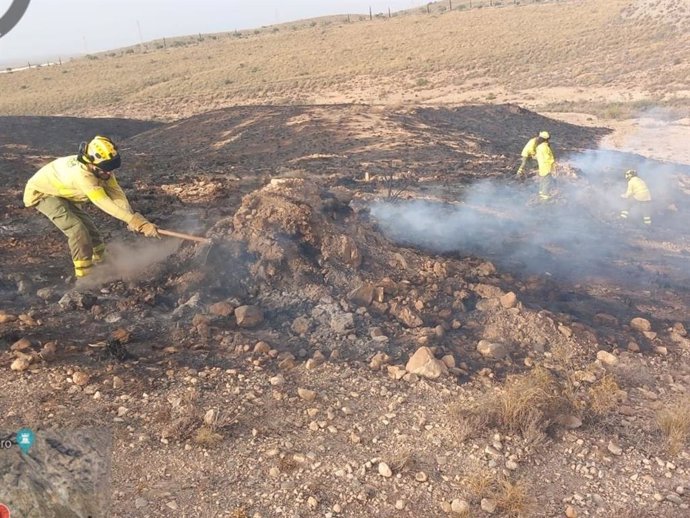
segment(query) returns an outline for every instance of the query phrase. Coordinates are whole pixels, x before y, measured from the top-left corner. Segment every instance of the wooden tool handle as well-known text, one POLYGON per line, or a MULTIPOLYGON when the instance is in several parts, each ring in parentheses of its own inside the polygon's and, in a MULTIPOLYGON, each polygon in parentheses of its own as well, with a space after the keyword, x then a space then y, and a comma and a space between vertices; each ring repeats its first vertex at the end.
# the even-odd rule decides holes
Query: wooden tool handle
POLYGON ((158 229, 158 233, 161 235, 171 237, 202 243, 211 243, 211 239, 202 237, 195 236, 183 233, 161 229, 158 229))

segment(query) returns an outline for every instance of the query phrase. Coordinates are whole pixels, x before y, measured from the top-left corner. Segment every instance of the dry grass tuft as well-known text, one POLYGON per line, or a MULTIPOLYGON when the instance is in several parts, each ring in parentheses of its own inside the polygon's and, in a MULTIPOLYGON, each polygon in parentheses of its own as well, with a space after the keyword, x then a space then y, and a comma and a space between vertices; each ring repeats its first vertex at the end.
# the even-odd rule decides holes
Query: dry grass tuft
POLYGON ((571 410, 573 406, 571 399, 567 395, 562 385, 551 372, 543 368, 538 367, 525 374, 513 376, 509 378, 502 393, 499 394, 489 411, 497 425, 514 433, 518 432, 524 435, 536 429, 547 430, 555 418, 571 410))
POLYGON ((480 468, 464 478, 463 483, 469 494, 470 499, 477 502, 483 498, 492 496, 498 485, 497 476, 485 468, 480 468))
POLYGON ((607 414, 613 410, 618 404, 618 393, 620 388, 614 376, 609 374, 599 380, 589 388, 589 407, 596 416, 602 416, 607 414))
POLYGON ((196 430, 193 438, 193 442, 197 445, 206 448, 212 448, 218 446, 223 440, 223 436, 214 431, 213 429, 207 426, 202 426, 196 430))
POLYGON ((497 502, 497 507, 505 516, 518 518, 531 516, 532 511, 534 507, 534 500, 531 496, 529 487, 522 481, 516 481, 502 480, 500 491, 496 496, 497 502))
POLYGON ((684 401, 681 403, 672 405, 659 412, 657 419, 657 423, 664 436, 667 449, 672 454, 678 454, 686 445, 690 436, 690 401, 684 401))

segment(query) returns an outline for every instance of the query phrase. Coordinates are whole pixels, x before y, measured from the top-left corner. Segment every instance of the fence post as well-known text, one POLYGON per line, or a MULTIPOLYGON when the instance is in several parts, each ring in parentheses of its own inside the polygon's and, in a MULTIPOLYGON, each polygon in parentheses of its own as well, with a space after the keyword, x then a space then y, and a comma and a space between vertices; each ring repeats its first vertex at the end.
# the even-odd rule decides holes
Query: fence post
POLYGON ((430 3, 427 3, 427 14, 430 14, 430 3))
POLYGON ((373 18, 372 11, 372 7, 370 6, 369 8, 370 20, 374 19, 373 18))
POLYGON ((389 6, 388 11, 388 16, 390 20, 391 17, 391 10, 389 6))
POLYGON ((449 0, 449 10, 452 11, 452 0, 449 0))

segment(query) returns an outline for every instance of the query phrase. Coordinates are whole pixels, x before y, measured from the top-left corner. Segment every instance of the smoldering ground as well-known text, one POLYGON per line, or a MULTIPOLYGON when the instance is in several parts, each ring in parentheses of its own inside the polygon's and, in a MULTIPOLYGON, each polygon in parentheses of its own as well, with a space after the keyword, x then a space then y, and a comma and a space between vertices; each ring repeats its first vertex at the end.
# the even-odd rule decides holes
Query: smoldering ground
POLYGON ((551 203, 537 203, 537 180, 534 176, 524 182, 489 180, 471 184, 455 204, 420 200, 391 202, 380 201, 371 205, 371 212, 383 232, 395 242, 444 254, 472 255, 489 258, 505 270, 517 274, 548 275, 577 282, 597 277, 631 284, 657 282, 659 278, 673 275, 674 281, 690 285, 690 268, 687 260, 690 253, 689 236, 685 226, 688 195, 681 188, 688 173, 686 167, 652 161, 636 155, 600 150, 570 156, 562 161, 578 169, 578 178, 557 178, 557 198, 551 203), (634 212, 628 222, 620 220, 620 211, 624 205, 621 195, 628 185, 623 175, 627 169, 636 169, 649 186, 653 197, 653 226, 649 229, 642 224, 642 215, 634 212), (672 241, 675 246, 664 246, 672 241))

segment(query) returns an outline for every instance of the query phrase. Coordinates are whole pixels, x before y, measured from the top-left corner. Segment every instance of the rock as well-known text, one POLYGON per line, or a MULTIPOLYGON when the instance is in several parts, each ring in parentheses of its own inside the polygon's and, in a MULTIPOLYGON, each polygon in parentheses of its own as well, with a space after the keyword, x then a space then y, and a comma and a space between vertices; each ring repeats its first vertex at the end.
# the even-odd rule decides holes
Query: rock
POLYGON ((449 354, 450 355, 445 355, 441 360, 446 366, 448 369, 452 369, 456 367, 456 361, 454 356, 449 354))
POLYGON ((678 322, 673 324, 672 331, 676 334, 682 337, 686 337, 687 335, 687 331, 685 327, 682 323, 678 322))
POLYGON ((507 309, 512 308, 516 306, 518 301, 515 292, 509 292, 504 295, 500 298, 500 302, 503 307, 507 309))
POLYGON ((292 324, 291 328, 294 333, 298 335, 303 335, 309 332, 311 325, 311 321, 308 317, 300 316, 295 319, 292 324))
POLYGON ((514 471, 518 469, 519 465, 515 462, 511 460, 508 460, 505 465, 508 470, 514 471))
POLYGON ((603 350, 597 351, 597 359, 602 363, 606 365, 612 366, 618 364, 618 358, 613 354, 603 350))
POLYGON ((428 479, 428 475, 424 472, 419 472, 415 474, 415 480, 418 482, 423 483, 427 481, 428 479))
POLYGON ((420 327, 424 324, 423 320, 416 310, 403 305, 398 302, 391 303, 390 312, 391 314, 408 328, 416 328, 420 327))
POLYGON ((269 381, 272 386, 280 386, 284 384, 285 383, 285 379, 283 375, 281 374, 277 374, 279 375, 270 378, 269 381))
POLYGON ((58 302, 58 304, 63 310, 82 309, 88 310, 95 305, 98 300, 96 296, 87 292, 81 292, 73 290, 66 293, 58 302))
POLYGON ((145 498, 139 497, 135 499, 135 507, 136 509, 140 509, 144 508, 148 506, 148 502, 145 498))
POLYGON ((112 338, 121 344, 126 344, 130 342, 131 338, 131 332, 123 328, 119 328, 110 334, 112 338))
POLYGON ((14 343, 10 348, 11 351, 25 351, 30 349, 32 345, 30 341, 26 338, 22 338, 14 343))
POLYGON ((493 514, 496 510, 497 506, 497 502, 493 499, 483 498, 481 501, 481 509, 487 513, 489 514, 493 514))
POLYGON ((124 381, 119 377, 118 376, 114 376, 112 381, 113 389, 118 390, 123 388, 124 386, 124 381))
POLYGON ((437 379, 442 375, 447 373, 447 368, 444 363, 436 359, 431 351, 428 347, 420 347, 410 359, 406 366, 406 370, 410 373, 425 377, 431 379, 437 379))
POLYGON ((477 351, 484 356, 496 359, 500 359, 505 358, 508 354, 508 348, 504 344, 498 343, 493 343, 486 340, 481 340, 477 346, 477 351))
POLYGON ((618 319, 611 315, 604 313, 599 313, 594 316, 594 321, 599 324, 610 327, 618 327, 619 323, 618 319))
POLYGON ((384 462, 380 462, 378 466, 378 471, 380 475, 386 478, 388 478, 392 477, 392 471, 388 465, 384 462))
POLYGON ((82 387, 87 385, 88 384, 90 380, 90 376, 88 374, 81 371, 76 371, 72 376, 72 381, 73 381, 75 385, 82 387))
POLYGON ((494 265, 490 262, 485 262, 476 268, 475 267, 475 272, 478 276, 483 277, 487 277, 496 273, 496 269, 494 265))
POLYGON ((664 346, 656 346, 654 349, 655 353, 665 356, 668 355, 668 349, 664 346))
POLYGON ((21 372, 26 371, 30 366, 30 360, 25 357, 16 358, 12 363, 10 367, 12 371, 21 372))
POLYGON ((616 456, 618 456, 622 455, 623 451, 621 447, 613 441, 609 441, 607 448, 610 453, 616 456))
POLYGON ((354 317, 352 313, 339 313, 331 317, 330 325, 332 330, 336 333, 340 335, 345 335, 349 333, 354 327, 354 317))
POLYGON ((469 503, 464 500, 458 499, 454 499, 451 503, 451 512, 464 516, 468 514, 470 510, 469 503))
POLYGON ((408 374, 404 367, 397 365, 392 366, 387 367, 388 376, 392 379, 398 381, 404 378, 408 374))
POLYGON ((576 429, 581 427, 583 423, 579 417, 572 415, 563 416, 558 419, 558 423, 562 426, 567 429, 576 429))
POLYGON ((256 354, 268 354, 271 350, 271 348, 269 344, 264 341, 260 341, 255 344, 253 351, 256 354))
POLYGON ((48 302, 54 301, 58 298, 58 294, 54 288, 46 287, 38 290, 37 289, 36 296, 39 298, 48 302))
POLYGON ((643 332, 647 332, 651 331, 652 327, 650 322, 646 319, 639 317, 631 319, 630 324, 631 328, 637 331, 643 332))
POLYGON ((316 392, 307 389, 299 388, 298 389, 298 394, 301 399, 308 402, 314 401, 316 398, 316 392))
POLYGON ((379 352, 372 358, 369 365, 372 370, 380 370, 382 366, 390 362, 390 356, 383 352, 379 352))
POLYGON ((367 283, 351 291, 348 295, 348 300, 357 306, 362 307, 368 307, 373 302, 374 298, 375 287, 372 285, 367 283))
POLYGON ((488 284, 479 283, 474 286, 473 291, 483 298, 488 299, 497 299, 502 298, 505 294, 499 287, 488 284))
POLYGON ((277 478, 280 474, 280 470, 276 467, 272 467, 269 471, 269 475, 274 478, 277 478))
POLYGON ((223 301, 212 304, 209 308, 209 313, 214 316, 221 317, 229 317, 234 313, 235 309, 233 305, 226 301, 223 301))
POLYGON ((17 316, 9 314, 3 311, 0 311, 0 324, 3 324, 13 322, 17 320, 17 316))
POLYGON ((41 349, 39 354, 41 358, 45 361, 50 361, 54 359, 56 355, 57 351, 57 342, 52 341, 50 342, 46 342, 41 349))
POLYGON ((671 502, 677 505, 681 505, 683 502, 683 500, 678 494, 674 493, 669 493, 665 498, 666 500, 671 502))
POLYGON ((565 511, 565 514, 567 518, 577 518, 578 514, 575 508, 571 506, 568 506, 565 511))
POLYGON ((636 342, 632 341, 628 343, 627 348, 627 349, 629 352, 638 353, 641 351, 640 347, 636 342))
POLYGON ((310 509, 315 510, 318 506, 318 500, 312 496, 310 496, 307 500, 307 504, 310 509))
POLYGON ((235 316, 239 327, 246 328, 251 328, 256 327, 264 321, 264 315, 262 309, 257 306, 248 305, 246 306, 242 306, 235 309, 235 316))

